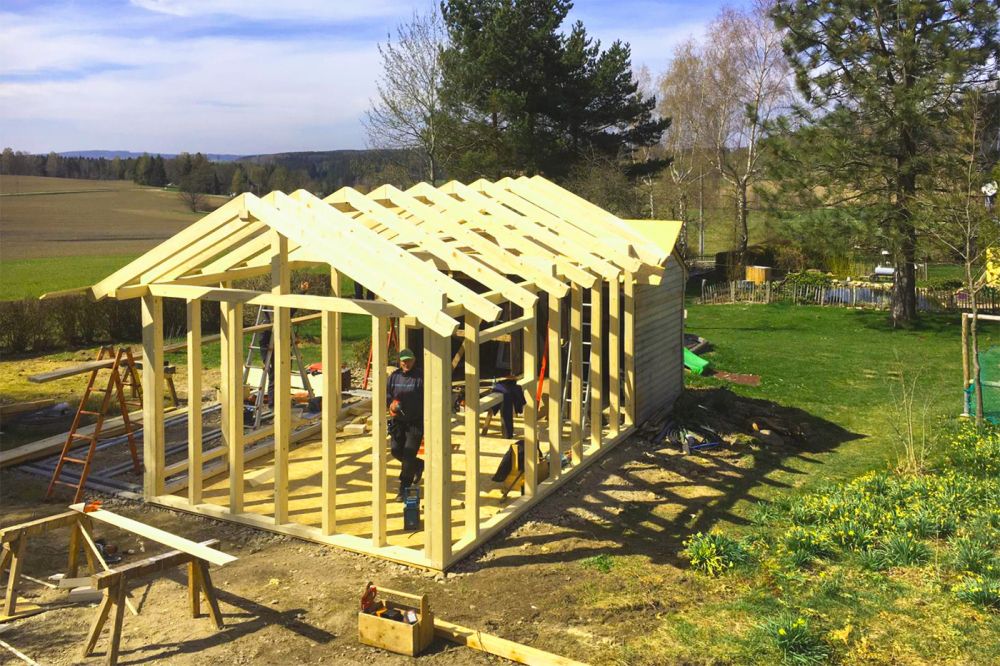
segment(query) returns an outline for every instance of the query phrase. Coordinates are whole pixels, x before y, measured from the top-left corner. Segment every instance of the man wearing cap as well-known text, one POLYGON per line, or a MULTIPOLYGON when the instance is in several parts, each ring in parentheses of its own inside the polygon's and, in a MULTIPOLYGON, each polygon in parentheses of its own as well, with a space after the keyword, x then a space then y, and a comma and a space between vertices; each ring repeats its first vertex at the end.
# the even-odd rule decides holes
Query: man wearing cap
POLYGON ((407 487, 420 481, 424 467, 424 461, 417 457, 423 434, 423 380, 422 373, 417 367, 414 353, 409 349, 402 349, 399 354, 400 367, 391 374, 388 381, 386 400, 391 420, 388 428, 391 439, 391 455, 402 464, 402 469, 399 476, 400 488, 396 497, 397 501, 402 501, 407 487))

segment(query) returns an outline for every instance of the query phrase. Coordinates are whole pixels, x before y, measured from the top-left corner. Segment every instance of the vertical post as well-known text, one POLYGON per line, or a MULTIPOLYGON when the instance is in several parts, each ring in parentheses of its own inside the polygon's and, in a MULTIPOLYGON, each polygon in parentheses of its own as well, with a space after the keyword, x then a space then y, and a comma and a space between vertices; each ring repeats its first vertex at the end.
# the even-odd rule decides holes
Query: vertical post
MULTIPOLYGON (((324 370, 322 374, 322 494, 322 531, 324 535, 334 534, 336 528, 336 503, 337 423, 339 412, 341 391, 340 378, 340 348, 336 313, 322 312, 321 319, 322 365, 324 370)), ((377 408, 373 408, 374 414, 377 408)))
POLYGON ((577 463, 582 460, 583 442, 582 424, 583 420, 583 288, 575 283, 572 287, 570 327, 571 387, 570 407, 571 437, 570 445, 573 462, 577 463))
POLYGON ((604 280, 600 279, 591 291, 591 347, 590 370, 590 436, 591 446, 600 447, 602 443, 603 417, 603 357, 602 348, 603 344, 602 321, 603 316, 602 305, 604 280))
POLYGON ((523 349, 523 368, 524 378, 528 380, 524 387, 526 404, 524 410, 524 430, 525 452, 524 460, 525 490, 526 495, 533 496, 537 488, 538 443, 537 426, 538 405, 536 399, 538 376, 538 367, 537 363, 538 347, 537 305, 532 305, 530 312, 533 320, 522 329, 523 349))
MULTIPOLYGON (((290 312, 288 308, 276 306, 273 312, 273 343, 272 366, 274 377, 274 402, 272 406, 274 414, 274 521, 277 526, 288 522, 289 452, 289 443, 291 431, 291 333, 290 312)), ((272 294, 281 295, 290 293, 290 273, 288 263, 288 239, 275 231, 271 231, 271 272, 272 294)))
POLYGON ((636 417, 635 366, 635 276, 627 271, 624 276, 624 310, 623 314, 624 332, 625 394, 625 417, 627 425, 634 426, 636 417))
POLYGON ((561 339, 561 301, 556 295, 548 294, 548 375, 547 379, 548 409, 549 474, 549 479, 558 479, 561 473, 562 444, 561 439, 562 422, 561 339))
POLYGON ((621 406, 621 346, 620 341, 621 319, 621 306, 620 283, 616 280, 609 283, 608 323, 609 383, 609 428, 611 437, 616 437, 620 434, 621 424, 620 410, 621 406))
POLYGON ((244 479, 243 376, 242 359, 242 334, 243 303, 224 303, 222 309, 224 328, 221 347, 221 353, 225 359, 225 372, 222 376, 222 402, 228 406, 225 431, 229 457, 229 509, 232 514, 243 513, 244 479))
POLYGON ((450 383, 451 373, 450 338, 440 336, 425 327, 424 334, 424 380, 425 384, 424 429, 425 447, 429 477, 426 487, 425 553, 435 567, 443 568, 451 556, 451 462, 450 383))
POLYGON ((202 500, 202 413, 201 406, 202 384, 202 348, 201 303, 200 299, 187 300, 187 357, 188 371, 187 381, 188 403, 188 501, 192 504, 199 504, 202 500))
POLYGON ((143 351, 142 377, 143 391, 143 454, 145 471, 144 478, 144 495, 147 500, 163 493, 164 485, 164 438, 165 434, 163 408, 164 386, 162 378, 163 356, 163 315, 162 298, 148 294, 142 297, 141 313, 142 317, 143 351))
POLYGON ((464 349, 465 391, 465 494, 465 537, 474 540, 479 536, 479 515, 480 505, 479 490, 480 452, 479 429, 479 415, 480 347, 479 332, 480 318, 466 311, 463 343, 464 349))
POLYGON ((386 546, 386 513, 387 467, 386 445, 387 433, 386 410, 386 367, 388 360, 387 345, 388 317, 372 317, 371 362, 372 420, 372 532, 373 545, 377 547, 386 546))

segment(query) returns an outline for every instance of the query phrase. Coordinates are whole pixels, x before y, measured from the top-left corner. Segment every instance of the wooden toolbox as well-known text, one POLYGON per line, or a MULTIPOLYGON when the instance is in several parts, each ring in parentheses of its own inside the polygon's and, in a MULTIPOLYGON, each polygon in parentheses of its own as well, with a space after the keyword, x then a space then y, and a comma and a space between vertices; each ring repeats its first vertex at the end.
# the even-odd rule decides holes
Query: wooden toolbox
POLYGON ((405 616, 408 610, 416 613, 417 620, 416 624, 384 618, 370 612, 360 611, 358 621, 359 637, 360 643, 415 657, 432 643, 434 633, 434 622, 433 615, 429 608, 427 595, 415 595, 384 588, 377 588, 377 592, 387 596, 403 598, 418 603, 417 607, 390 600, 380 600, 372 599, 372 606, 377 609, 396 609, 405 616))

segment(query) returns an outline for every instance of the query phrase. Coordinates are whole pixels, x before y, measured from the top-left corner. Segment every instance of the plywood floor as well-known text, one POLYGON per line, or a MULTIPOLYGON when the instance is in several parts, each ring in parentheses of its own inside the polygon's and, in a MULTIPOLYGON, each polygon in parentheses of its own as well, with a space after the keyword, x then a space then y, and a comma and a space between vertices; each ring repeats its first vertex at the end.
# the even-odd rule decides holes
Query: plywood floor
MULTIPOLYGON (((338 436, 336 532, 370 538, 372 509, 371 482, 372 437, 367 435, 338 436)), ((320 528, 321 476, 322 451, 320 440, 309 440, 292 448, 289 455, 289 521, 320 528)), ((480 437, 480 521, 484 521, 499 511, 520 493, 511 493, 507 500, 501 500, 502 486, 491 479, 513 440, 503 439, 499 431, 499 417, 494 417, 489 435, 480 437)), ((423 545, 423 531, 404 530, 402 516, 403 504, 392 501, 398 489, 399 463, 388 454, 387 535, 390 545, 421 549, 423 545)), ((464 424, 456 422, 452 431, 452 443, 457 446, 452 457, 452 535, 457 542, 464 534, 465 464, 464 424)), ((273 516, 273 484, 269 482, 256 486, 244 480, 244 512, 273 516)), ((206 480, 202 501, 223 506, 228 506, 230 481, 226 475, 206 480)), ((273 466, 273 454, 252 461, 245 471, 245 478, 273 466)), ((519 416, 515 422, 515 438, 520 438, 524 430, 519 416)), ((538 439, 544 443, 545 427, 542 423, 538 439)), ((564 442, 569 438, 568 424, 564 433, 564 442)))

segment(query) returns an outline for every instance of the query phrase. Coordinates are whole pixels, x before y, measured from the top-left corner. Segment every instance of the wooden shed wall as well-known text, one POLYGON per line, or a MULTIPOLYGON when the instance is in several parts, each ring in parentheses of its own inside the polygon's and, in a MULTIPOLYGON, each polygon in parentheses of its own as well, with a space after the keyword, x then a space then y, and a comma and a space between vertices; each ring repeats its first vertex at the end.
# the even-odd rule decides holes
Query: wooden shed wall
POLYGON ((636 421, 641 423, 663 409, 671 406, 683 389, 683 379, 684 271, 675 258, 671 256, 666 267, 663 280, 660 285, 637 285, 635 297, 636 421))

